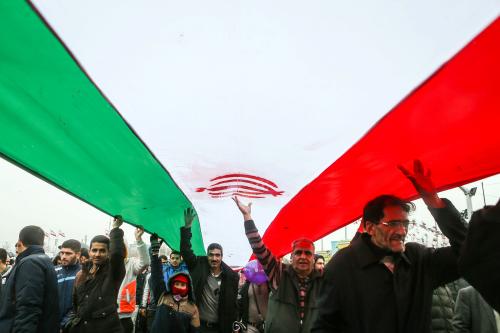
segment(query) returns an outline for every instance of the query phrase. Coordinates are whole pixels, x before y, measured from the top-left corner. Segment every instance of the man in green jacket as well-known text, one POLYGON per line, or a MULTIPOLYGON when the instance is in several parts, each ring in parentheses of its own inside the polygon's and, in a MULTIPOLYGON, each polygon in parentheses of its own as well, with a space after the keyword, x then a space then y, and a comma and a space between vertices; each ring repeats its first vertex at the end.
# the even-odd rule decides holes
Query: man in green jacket
POLYGON ((265 324, 265 333, 303 333, 310 332, 313 323, 317 315, 317 307, 316 302, 319 297, 319 292, 323 279, 320 273, 314 270, 314 256, 315 252, 314 243, 307 239, 303 238, 293 241, 292 248, 291 265, 284 264, 276 258, 264 244, 251 216, 251 204, 245 205, 239 201, 237 197, 232 198, 243 215, 246 235, 252 248, 253 252, 263 267, 268 277, 271 289, 265 324))

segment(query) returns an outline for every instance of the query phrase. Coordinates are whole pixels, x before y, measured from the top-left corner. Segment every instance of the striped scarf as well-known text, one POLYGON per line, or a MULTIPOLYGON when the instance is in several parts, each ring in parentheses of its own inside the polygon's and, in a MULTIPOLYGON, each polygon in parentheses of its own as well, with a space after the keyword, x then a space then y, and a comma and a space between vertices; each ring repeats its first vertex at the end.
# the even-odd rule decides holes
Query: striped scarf
POLYGON ((301 321, 301 325, 303 321, 305 314, 305 302, 306 300, 309 283, 309 278, 307 277, 305 278, 299 278, 299 294, 298 292, 299 300, 299 314, 301 321))

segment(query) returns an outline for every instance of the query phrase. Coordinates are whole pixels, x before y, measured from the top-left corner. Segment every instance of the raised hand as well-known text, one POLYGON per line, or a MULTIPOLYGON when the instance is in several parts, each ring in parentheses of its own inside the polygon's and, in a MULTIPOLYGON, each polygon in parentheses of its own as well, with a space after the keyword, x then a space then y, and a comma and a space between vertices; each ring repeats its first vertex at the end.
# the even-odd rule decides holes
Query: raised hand
POLYGON ((191 228, 192 224, 193 221, 196 216, 196 214, 193 208, 187 208, 184 210, 184 214, 185 228, 191 228))
POLYGON ((421 161, 419 160, 414 160, 413 169, 413 173, 407 169, 400 165, 398 167, 403 174, 408 178, 422 198, 425 203, 429 206, 435 208, 441 208, 445 206, 444 202, 438 197, 437 192, 433 183, 431 179, 431 173, 430 168, 426 171, 421 161))
POLYGON ((161 242, 160 242, 157 234, 155 233, 150 236, 151 249, 151 253, 154 255, 158 255, 161 246, 161 242))
POLYGON ((237 196, 233 196, 232 198, 233 200, 236 204, 243 216, 245 221, 250 220, 252 220, 251 213, 251 208, 252 204, 251 202, 247 205, 245 205, 239 200, 237 196))
POLYGON ((144 233, 144 228, 142 226, 138 226, 138 228, 137 226, 134 233, 136 241, 138 241, 142 240, 142 236, 144 233))
POLYGON ((123 223, 123 219, 121 215, 116 215, 113 220, 112 227, 115 228, 119 228, 123 223))

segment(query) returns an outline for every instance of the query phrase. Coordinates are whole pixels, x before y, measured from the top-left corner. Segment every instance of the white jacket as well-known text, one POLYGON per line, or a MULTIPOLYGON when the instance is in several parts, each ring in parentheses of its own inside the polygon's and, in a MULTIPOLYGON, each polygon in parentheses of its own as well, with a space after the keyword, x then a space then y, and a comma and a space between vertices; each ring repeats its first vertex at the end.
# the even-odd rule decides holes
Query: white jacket
MULTIPOLYGON (((139 258, 125 258, 125 270, 126 270, 124 279, 122 281, 118 295, 117 303, 119 307, 123 296, 127 302, 134 300, 137 295, 129 293, 128 287, 126 291, 122 296, 123 289, 130 284, 135 282, 138 275, 144 268, 150 264, 150 259, 147 250, 147 245, 141 240, 136 243, 139 256, 139 258)), ((125 318, 132 317, 133 312, 125 312, 120 309, 118 310, 120 319, 125 318)))

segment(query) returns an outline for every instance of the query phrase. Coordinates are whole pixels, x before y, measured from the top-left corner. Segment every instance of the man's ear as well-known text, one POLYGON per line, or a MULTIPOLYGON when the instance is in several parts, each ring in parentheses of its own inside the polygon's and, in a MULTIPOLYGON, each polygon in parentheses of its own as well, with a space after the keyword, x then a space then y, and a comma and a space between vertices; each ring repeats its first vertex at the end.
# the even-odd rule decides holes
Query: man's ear
POLYGON ((376 224, 375 224, 370 221, 366 221, 365 228, 366 233, 370 234, 368 235, 373 235, 374 229, 376 224))

